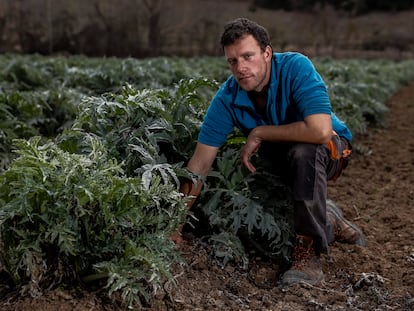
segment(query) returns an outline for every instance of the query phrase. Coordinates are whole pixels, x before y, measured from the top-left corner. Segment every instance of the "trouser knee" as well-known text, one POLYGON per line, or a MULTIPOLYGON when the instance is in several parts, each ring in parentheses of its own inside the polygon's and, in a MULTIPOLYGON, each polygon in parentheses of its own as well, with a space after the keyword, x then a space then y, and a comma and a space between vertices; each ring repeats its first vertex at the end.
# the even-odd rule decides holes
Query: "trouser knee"
POLYGON ((288 152, 287 156, 288 162, 289 162, 291 166, 301 167, 305 167, 309 166, 314 167, 315 158, 318 145, 306 143, 297 143, 292 146, 288 152))
POLYGON ((296 200, 312 200, 314 193, 317 171, 316 165, 317 159, 317 151, 318 145, 302 143, 299 143, 292 146, 292 147, 288 152, 287 157, 289 168, 289 177, 293 192, 296 200))

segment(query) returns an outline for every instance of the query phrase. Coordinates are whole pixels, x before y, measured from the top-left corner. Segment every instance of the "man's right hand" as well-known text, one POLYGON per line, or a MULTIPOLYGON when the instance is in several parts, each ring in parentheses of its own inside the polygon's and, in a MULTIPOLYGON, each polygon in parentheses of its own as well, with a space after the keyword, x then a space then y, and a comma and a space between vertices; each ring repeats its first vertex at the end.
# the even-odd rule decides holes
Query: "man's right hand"
MULTIPOLYGON (((193 197, 187 202, 187 208, 190 209, 194 203, 197 197, 201 191, 203 184, 201 179, 206 177, 218 152, 218 147, 214 147, 206 145, 201 143, 197 143, 195 151, 192 157, 188 163, 187 168, 194 174, 201 177, 195 182, 189 179, 182 181, 180 188, 180 192, 185 196, 189 196, 193 197)), ((175 233, 171 234, 171 240, 176 244, 180 244, 183 240, 181 232, 182 232, 183 225, 180 225, 175 233)))
POLYGON ((171 240, 177 245, 181 244, 183 241, 182 235, 182 231, 183 225, 180 225, 177 230, 177 231, 173 233, 170 237, 171 240))

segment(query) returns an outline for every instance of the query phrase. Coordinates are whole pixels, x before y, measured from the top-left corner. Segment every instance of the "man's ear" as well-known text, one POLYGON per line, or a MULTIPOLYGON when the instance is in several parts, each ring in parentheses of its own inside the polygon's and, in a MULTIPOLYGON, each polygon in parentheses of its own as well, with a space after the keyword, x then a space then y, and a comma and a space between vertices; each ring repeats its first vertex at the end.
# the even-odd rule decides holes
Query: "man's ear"
POLYGON ((266 45, 265 52, 264 50, 266 60, 267 60, 271 59, 273 52, 272 48, 270 48, 272 47, 268 45, 267 47, 266 45))

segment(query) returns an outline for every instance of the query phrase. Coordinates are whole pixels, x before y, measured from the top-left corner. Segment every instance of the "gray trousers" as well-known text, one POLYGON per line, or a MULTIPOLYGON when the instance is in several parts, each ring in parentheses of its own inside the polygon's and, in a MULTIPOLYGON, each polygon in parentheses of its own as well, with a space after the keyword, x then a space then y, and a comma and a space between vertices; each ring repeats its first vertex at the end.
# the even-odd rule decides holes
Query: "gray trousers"
MULTIPOLYGON (((292 190, 294 202, 294 229, 296 234, 309 236, 313 237, 316 254, 327 253, 329 249, 328 245, 334 240, 334 233, 331 224, 327 222, 326 211, 327 189, 327 181, 333 178, 337 178, 345 166, 341 159, 333 159, 329 148, 325 145, 302 143, 271 143, 267 142, 260 146, 258 164, 263 167, 280 176, 286 181, 292 190)), ((332 142, 339 154, 347 148, 351 148, 349 142, 344 138, 337 136, 332 136, 332 142)))

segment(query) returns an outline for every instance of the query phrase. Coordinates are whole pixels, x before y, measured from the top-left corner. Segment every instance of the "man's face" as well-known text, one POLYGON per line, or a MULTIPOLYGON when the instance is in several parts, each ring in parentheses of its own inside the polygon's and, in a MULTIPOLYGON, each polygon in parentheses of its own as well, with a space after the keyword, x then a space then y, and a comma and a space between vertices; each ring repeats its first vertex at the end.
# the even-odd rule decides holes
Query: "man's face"
POLYGON ((271 64, 272 50, 270 46, 266 47, 265 51, 261 50, 259 45, 252 35, 245 35, 230 45, 224 47, 224 54, 230 66, 230 69, 241 88, 247 91, 260 91, 269 83, 271 64))

